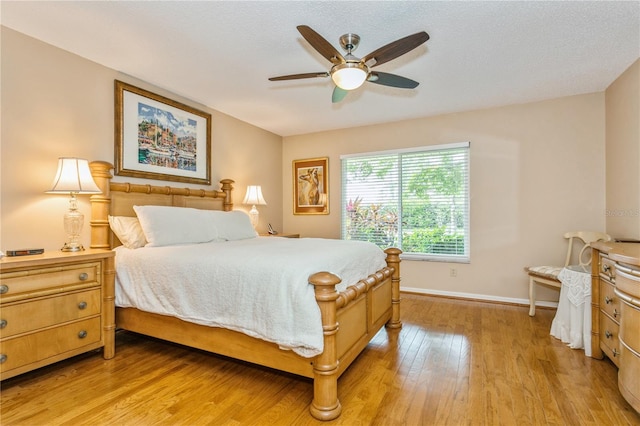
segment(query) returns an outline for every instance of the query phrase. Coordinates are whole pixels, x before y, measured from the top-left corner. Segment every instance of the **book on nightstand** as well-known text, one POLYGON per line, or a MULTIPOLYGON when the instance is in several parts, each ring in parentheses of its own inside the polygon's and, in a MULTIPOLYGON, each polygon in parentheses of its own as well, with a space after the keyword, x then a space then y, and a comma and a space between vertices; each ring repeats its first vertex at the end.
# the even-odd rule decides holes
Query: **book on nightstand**
POLYGON ((28 249, 7 250, 6 255, 6 256, 11 257, 18 256, 35 255, 44 253, 44 249, 40 248, 32 248, 28 249))

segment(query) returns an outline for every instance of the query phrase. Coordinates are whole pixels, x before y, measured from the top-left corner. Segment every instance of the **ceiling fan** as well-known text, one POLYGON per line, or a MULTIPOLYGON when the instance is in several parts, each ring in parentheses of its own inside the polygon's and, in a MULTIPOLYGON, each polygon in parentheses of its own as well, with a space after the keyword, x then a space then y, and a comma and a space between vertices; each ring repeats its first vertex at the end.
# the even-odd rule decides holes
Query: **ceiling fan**
POLYGON ((424 31, 399 39, 380 48, 368 54, 362 58, 355 57, 352 53, 358 46, 361 38, 356 34, 344 34, 339 38, 340 46, 346 51, 346 55, 342 55, 327 41, 323 37, 306 25, 301 25, 296 27, 309 44, 324 57, 333 64, 330 71, 287 75, 269 78, 270 81, 276 81, 323 77, 331 77, 335 85, 331 102, 336 103, 342 101, 350 90, 357 89, 366 81, 377 84, 399 88, 412 89, 418 86, 418 82, 398 75, 370 70, 372 68, 394 59, 418 47, 429 39, 429 35, 424 31))

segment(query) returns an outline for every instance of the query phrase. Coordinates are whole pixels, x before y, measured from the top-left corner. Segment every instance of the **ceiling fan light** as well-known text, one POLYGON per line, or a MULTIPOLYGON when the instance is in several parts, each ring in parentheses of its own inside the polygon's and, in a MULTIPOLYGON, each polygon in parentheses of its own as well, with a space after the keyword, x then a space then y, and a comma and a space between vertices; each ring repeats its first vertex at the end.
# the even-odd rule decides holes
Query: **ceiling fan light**
POLYGON ((361 86, 366 80, 368 75, 368 71, 365 65, 359 62, 347 62, 333 66, 331 74, 332 79, 337 86, 344 90, 354 90, 361 86))

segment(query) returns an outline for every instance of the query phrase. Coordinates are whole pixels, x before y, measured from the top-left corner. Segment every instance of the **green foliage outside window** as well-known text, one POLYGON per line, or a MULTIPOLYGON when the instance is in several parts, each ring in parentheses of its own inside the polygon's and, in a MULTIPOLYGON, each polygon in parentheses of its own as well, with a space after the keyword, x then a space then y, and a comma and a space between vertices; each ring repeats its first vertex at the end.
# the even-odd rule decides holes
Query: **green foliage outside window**
POLYGON ((348 197, 344 203, 343 226, 343 238, 370 241, 382 247, 399 247, 406 253, 452 256, 468 256, 468 239, 465 234, 468 228, 468 148, 459 149, 417 152, 347 159, 343 161, 343 189, 348 197))

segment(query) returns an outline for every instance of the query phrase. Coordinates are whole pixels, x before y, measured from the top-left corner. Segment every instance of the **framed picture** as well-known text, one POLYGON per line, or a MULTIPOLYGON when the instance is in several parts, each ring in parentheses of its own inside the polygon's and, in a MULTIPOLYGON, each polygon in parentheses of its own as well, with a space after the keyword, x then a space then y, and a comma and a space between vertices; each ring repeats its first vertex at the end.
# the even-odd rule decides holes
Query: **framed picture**
POLYGON ((211 181, 211 115, 202 111, 126 83, 115 80, 115 175, 209 185, 211 181))
POLYGON ((316 159, 293 160, 293 182, 294 214, 329 214, 329 209, 328 176, 329 172, 328 167, 328 158, 314 158, 316 159))

